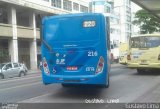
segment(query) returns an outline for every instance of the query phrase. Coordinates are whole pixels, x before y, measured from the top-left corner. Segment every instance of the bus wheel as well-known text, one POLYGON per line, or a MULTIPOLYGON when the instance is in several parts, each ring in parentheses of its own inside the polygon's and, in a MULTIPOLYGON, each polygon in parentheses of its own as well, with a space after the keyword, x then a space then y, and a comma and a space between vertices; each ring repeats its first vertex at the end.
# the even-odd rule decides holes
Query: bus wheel
POLYGON ((104 84, 104 88, 109 88, 110 83, 109 82, 109 73, 108 76, 105 86, 104 84))
POLYGON ((71 84, 60 84, 64 87, 71 87, 71 84))
POLYGON ((145 72, 145 70, 143 69, 137 69, 137 72, 140 74, 145 72))

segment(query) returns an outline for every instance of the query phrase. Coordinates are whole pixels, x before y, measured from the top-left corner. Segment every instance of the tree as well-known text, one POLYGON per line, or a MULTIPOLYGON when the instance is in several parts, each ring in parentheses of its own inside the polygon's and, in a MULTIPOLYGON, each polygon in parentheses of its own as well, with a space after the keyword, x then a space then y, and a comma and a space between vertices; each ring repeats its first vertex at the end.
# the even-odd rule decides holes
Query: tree
POLYGON ((145 10, 142 9, 140 10, 135 13, 135 18, 134 16, 135 20, 132 22, 135 26, 136 25, 140 27, 140 33, 143 34, 151 33, 156 32, 160 32, 160 19, 159 19, 153 15, 149 13, 145 10))

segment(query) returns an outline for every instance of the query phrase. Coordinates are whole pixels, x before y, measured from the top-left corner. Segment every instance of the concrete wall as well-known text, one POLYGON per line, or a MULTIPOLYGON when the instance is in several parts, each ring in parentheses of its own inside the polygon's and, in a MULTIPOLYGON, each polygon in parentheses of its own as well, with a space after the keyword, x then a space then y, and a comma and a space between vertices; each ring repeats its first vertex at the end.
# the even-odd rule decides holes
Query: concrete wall
POLYGON ((0 37, 3 36, 8 37, 12 37, 12 25, 8 24, 0 24, 0 37))

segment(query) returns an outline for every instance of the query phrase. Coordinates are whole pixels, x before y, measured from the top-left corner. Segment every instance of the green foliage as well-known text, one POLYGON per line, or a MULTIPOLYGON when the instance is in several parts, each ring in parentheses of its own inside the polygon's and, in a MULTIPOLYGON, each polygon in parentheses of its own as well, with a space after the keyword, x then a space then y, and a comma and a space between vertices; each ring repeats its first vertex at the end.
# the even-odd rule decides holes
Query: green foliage
POLYGON ((160 19, 159 19, 153 15, 149 13, 145 10, 142 9, 142 10, 137 11, 135 15, 135 19, 132 23, 135 25, 136 25, 140 27, 140 33, 143 34, 151 33, 156 32, 160 32, 160 19))

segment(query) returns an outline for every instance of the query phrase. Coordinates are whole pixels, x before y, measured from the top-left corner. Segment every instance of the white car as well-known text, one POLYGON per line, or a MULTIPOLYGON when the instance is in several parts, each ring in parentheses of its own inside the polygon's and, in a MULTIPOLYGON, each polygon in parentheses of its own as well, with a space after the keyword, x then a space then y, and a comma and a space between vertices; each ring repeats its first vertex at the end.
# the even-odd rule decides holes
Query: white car
POLYGON ((25 65, 24 64, 16 63, 8 62, 10 63, 4 63, 0 64, 0 79, 8 78, 11 77, 15 77, 20 76, 18 77, 25 76, 28 70, 27 69, 25 65))

